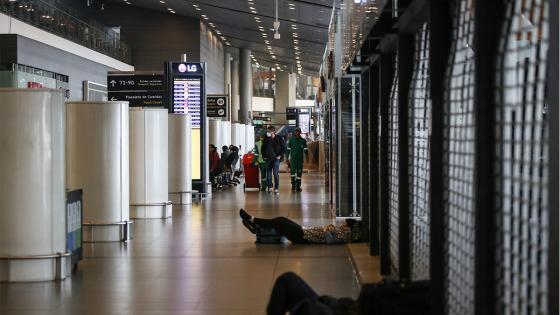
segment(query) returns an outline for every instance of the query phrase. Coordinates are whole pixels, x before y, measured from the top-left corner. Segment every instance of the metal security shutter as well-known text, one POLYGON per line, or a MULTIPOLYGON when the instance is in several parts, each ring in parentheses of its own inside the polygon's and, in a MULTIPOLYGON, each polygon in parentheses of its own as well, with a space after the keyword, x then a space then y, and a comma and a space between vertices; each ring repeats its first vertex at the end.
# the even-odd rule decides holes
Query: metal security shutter
POLYGON ((496 189, 495 193, 496 205, 496 296, 496 314, 547 314, 548 293, 547 282, 549 275, 548 267, 549 201, 548 193, 549 175, 548 147, 549 139, 547 119, 547 106, 545 99, 547 56, 549 36, 548 17, 548 0, 506 0, 505 22, 500 47, 497 74, 497 105, 495 119, 496 130, 495 149, 496 189))
POLYGON ((444 97, 443 146, 443 195, 445 203, 443 207, 444 213, 444 249, 445 253, 444 270, 444 292, 446 313, 452 315, 467 315, 474 314, 474 278, 475 270, 474 265, 475 237, 474 202, 474 156, 475 152, 474 101, 474 53, 472 49, 474 37, 474 11, 473 2, 469 0, 456 0, 453 12, 453 24, 451 50, 445 82, 447 84, 444 97))
POLYGON ((399 154, 398 150, 399 142, 399 123, 398 84, 398 64, 395 56, 394 65, 394 73, 389 105, 389 145, 388 156, 389 178, 389 228, 389 237, 390 241, 389 250, 392 270, 399 274, 399 186, 399 154))
POLYGON ((410 91, 410 106, 409 143, 410 209, 410 246, 411 252, 410 267, 412 280, 429 279, 429 244, 430 240, 429 229, 429 177, 430 173, 429 164, 429 139, 431 103, 429 96, 429 28, 426 22, 415 35, 415 45, 414 68, 410 91))

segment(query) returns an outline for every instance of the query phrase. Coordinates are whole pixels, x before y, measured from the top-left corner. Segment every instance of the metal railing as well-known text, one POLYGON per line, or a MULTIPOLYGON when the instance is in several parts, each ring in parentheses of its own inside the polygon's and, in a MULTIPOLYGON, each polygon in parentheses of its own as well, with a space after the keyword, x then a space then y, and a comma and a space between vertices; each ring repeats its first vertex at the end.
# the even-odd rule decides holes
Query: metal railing
POLYGON ((41 0, 14 1, 4 0, 0 0, 0 12, 59 36, 91 49, 127 63, 131 63, 131 53, 129 47, 120 40, 120 34, 106 27, 92 23, 87 23, 41 0))

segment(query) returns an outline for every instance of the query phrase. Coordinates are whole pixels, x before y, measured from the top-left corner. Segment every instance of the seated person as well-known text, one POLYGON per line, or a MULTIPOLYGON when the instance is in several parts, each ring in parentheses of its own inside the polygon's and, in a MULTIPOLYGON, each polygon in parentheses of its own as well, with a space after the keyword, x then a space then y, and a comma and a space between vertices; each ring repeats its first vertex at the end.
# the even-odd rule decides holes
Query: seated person
POLYGON ((258 232, 259 228, 274 228, 280 234, 285 237, 293 243, 300 244, 342 244, 349 243, 353 234, 358 232, 351 229, 361 229, 356 220, 351 219, 347 219, 345 223, 341 225, 329 225, 314 227, 303 227, 290 219, 283 217, 279 217, 271 219, 256 218, 247 213, 244 209, 240 209, 240 216, 245 227, 255 234, 258 232))
POLYGON ((232 171, 235 171, 237 169, 237 165, 239 158, 239 149, 237 146, 231 145, 229 147, 229 151, 230 151, 232 156, 231 161, 231 167, 232 171))
POLYGON ((210 164, 209 162, 210 173, 210 177, 211 183, 214 183, 214 179, 217 173, 218 166, 220 158, 215 145, 211 144, 209 146, 210 153, 209 151, 210 164))
POLYGON ((405 284, 394 281, 383 281, 378 284, 364 284, 357 300, 349 298, 337 298, 325 295, 320 296, 300 277, 292 272, 287 272, 278 277, 273 288, 267 310, 267 315, 284 315, 288 312, 292 315, 333 315, 337 314, 358 315, 374 314, 387 315, 430 315, 430 300, 429 281, 418 281, 405 284))
POLYGON ((225 160, 231 153, 229 150, 228 146, 224 146, 226 145, 222 146, 222 152, 220 158, 225 160))

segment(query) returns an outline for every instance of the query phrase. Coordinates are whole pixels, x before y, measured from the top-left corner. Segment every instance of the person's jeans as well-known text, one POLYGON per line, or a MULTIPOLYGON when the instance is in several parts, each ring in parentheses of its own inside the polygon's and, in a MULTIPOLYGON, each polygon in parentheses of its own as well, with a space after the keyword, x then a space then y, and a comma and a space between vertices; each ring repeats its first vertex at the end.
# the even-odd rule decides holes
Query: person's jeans
POLYGON ((272 183, 272 179, 274 175, 274 187, 275 189, 279 189, 279 169, 280 161, 279 159, 275 159, 272 161, 267 161, 267 185, 268 189, 273 187, 272 183))

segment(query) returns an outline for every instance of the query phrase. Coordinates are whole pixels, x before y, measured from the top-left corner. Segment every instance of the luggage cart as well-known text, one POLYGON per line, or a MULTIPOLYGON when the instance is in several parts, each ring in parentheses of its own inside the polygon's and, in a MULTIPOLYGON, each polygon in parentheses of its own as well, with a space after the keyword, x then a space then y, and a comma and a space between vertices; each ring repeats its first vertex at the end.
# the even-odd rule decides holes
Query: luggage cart
POLYGON ((256 189, 260 189, 260 183, 259 170, 258 166, 254 165, 255 157, 254 153, 248 153, 243 156, 243 169, 245 181, 243 185, 243 190, 252 188, 256 189))

